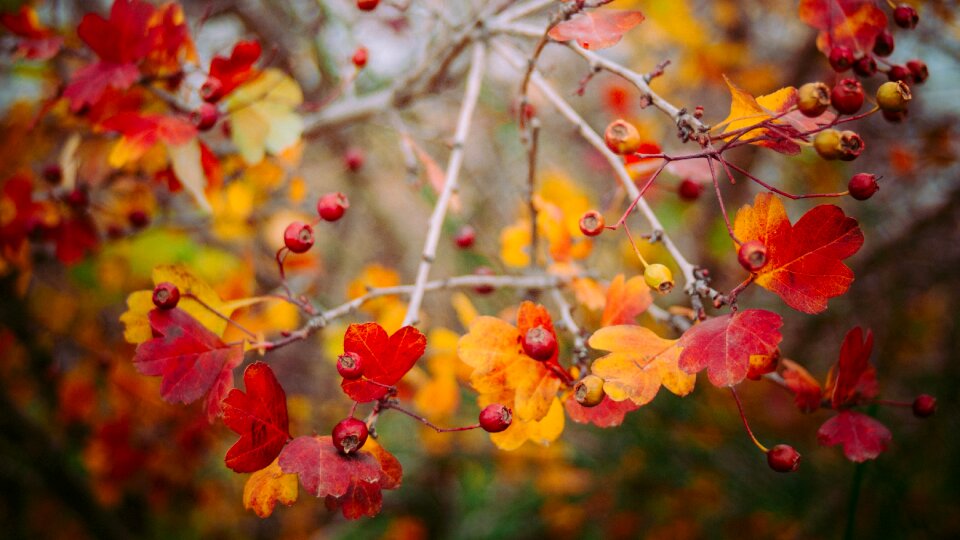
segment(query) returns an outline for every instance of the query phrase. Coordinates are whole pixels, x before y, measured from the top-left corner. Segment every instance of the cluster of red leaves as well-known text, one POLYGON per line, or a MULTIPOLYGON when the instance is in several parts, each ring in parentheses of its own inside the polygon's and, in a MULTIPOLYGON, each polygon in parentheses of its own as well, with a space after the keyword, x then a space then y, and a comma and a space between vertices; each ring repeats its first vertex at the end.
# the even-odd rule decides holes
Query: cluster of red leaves
POLYGON ((866 404, 878 396, 879 392, 875 368, 868 362, 874 345, 872 332, 868 330, 865 335, 859 326, 848 331, 841 348, 838 362, 831 368, 822 391, 816 380, 803 368, 796 363, 785 361, 783 377, 788 388, 794 393, 796 406, 805 412, 811 412, 822 406, 831 408, 839 412, 824 423, 818 431, 818 441, 825 446, 842 445, 844 453, 848 459, 857 462, 874 459, 888 447, 893 435, 884 425, 867 415, 850 409, 856 406, 866 404))
POLYGON ((30 5, 22 5, 17 12, 0 14, 0 23, 19 38, 15 55, 31 60, 41 61, 51 58, 58 53, 63 43, 63 39, 55 34, 53 30, 44 26, 40 23, 35 10, 30 5))
POLYGON ((799 7, 799 18, 812 27, 820 30, 817 40, 818 48, 828 55, 831 48, 839 46, 848 47, 858 55, 868 53, 872 50, 876 36, 887 27, 887 15, 877 4, 876 0, 801 0, 799 7))

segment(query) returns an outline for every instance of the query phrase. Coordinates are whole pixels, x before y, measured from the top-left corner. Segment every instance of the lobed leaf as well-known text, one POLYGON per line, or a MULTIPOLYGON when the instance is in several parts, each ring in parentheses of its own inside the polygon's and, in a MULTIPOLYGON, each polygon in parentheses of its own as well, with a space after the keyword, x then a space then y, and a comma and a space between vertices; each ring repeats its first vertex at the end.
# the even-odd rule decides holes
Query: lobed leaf
POLYGON ((754 309, 741 311, 709 319, 689 329, 679 340, 679 344, 682 349, 678 362, 680 369, 692 374, 707 368, 709 381, 716 386, 732 386, 741 382, 749 371, 751 355, 776 355, 782 337, 779 330, 783 323, 782 318, 777 314, 767 311, 754 309))

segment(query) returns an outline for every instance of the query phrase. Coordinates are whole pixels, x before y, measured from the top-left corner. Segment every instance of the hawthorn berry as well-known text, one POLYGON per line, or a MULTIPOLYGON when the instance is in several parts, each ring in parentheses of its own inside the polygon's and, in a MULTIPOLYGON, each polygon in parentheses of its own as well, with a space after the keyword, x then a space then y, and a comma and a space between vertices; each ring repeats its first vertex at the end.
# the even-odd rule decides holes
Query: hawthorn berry
POLYGON ((346 352, 339 356, 337 362, 337 371, 344 379, 351 380, 359 379, 363 375, 364 367, 360 356, 352 352, 346 352))
POLYGON ((604 135, 605 143, 610 150, 615 153, 621 155, 634 154, 639 148, 642 141, 639 133, 634 125, 622 119, 618 119, 609 124, 606 129, 604 135))
POLYGON ((928 66, 922 60, 914 59, 907 62, 906 65, 912 76, 913 81, 918 84, 921 84, 926 81, 929 76, 928 66))
POLYGON ((76 187, 65 196, 66 203, 71 207, 78 210, 86 208, 89 203, 89 197, 85 186, 80 185, 76 187))
POLYGON ((284 235, 284 242, 286 247, 293 253, 303 253, 309 250, 314 243, 314 237, 312 228, 310 225, 300 221, 294 221, 289 224, 285 230, 284 235))
POLYGON ((877 35, 874 42, 873 51, 874 54, 880 57, 886 57, 893 53, 895 46, 895 41, 893 35, 889 30, 885 29, 877 35))
POLYGON ((584 213, 579 220, 579 225, 580 231, 586 236, 593 237, 603 233, 605 222, 602 214, 595 210, 591 210, 584 213))
POLYGON ((803 115, 812 118, 817 117, 827 110, 831 102, 830 97, 830 90, 828 86, 821 82, 811 82, 803 85, 798 89, 797 106, 803 115))
POLYGON ((555 334, 542 326, 536 326, 527 331, 522 340, 522 346, 525 353, 534 360, 541 361, 549 360, 553 356, 557 349, 557 342, 555 334))
POLYGON ((177 286, 169 282, 160 282, 154 289, 152 296, 153 303, 158 309, 167 310, 175 308, 179 302, 180 296, 180 292, 177 286))
POLYGON ((145 211, 141 210, 134 210, 127 215, 127 219, 131 226, 135 229, 141 229, 147 226, 150 222, 150 217, 145 211))
POLYGON ((60 166, 56 164, 53 164, 45 166, 42 172, 42 176, 44 180, 53 185, 58 185, 62 180, 62 170, 60 166))
POLYGON ((864 94, 862 86, 858 80, 854 78, 847 78, 840 81, 832 90, 830 96, 830 101, 833 106, 839 113, 844 114, 852 115, 859 111, 863 104, 864 100, 864 94))
POLYGON ((879 189, 876 175, 868 173, 859 173, 852 176, 848 184, 848 190, 851 196, 857 200, 866 200, 873 196, 879 189))
POLYGON ((861 137, 853 131, 845 130, 840 133, 840 140, 838 148, 838 158, 843 161, 851 161, 855 159, 861 154, 865 147, 865 143, 861 137))
POLYGON ((343 193, 337 192, 333 192, 324 195, 319 198, 317 205, 317 210, 319 215, 323 220, 331 222, 337 221, 342 217, 349 206, 349 202, 347 198, 343 193))
POLYGON ((373 11, 379 5, 379 0, 357 0, 357 8, 363 11, 373 11))
POLYGON ((738 251, 738 261, 743 268, 752 273, 760 270, 767 264, 767 246, 758 240, 752 240, 742 244, 738 251))
POLYGON ((910 69, 903 65, 891 65, 887 73, 888 80, 893 81, 897 81, 912 82, 912 73, 910 69))
MULTIPOLYGON (((474 291, 478 294, 484 295, 492 293, 496 288, 492 285, 479 285, 474 287, 474 291)), ((481 276, 491 276, 495 275, 494 270, 486 266, 481 266, 474 271, 474 275, 481 276)))
POLYGON ((672 273, 664 264, 655 263, 647 265, 644 271, 644 280, 648 286, 664 295, 671 291, 674 285, 672 273))
POLYGON ((779 444, 771 448, 767 453, 767 461, 771 469, 778 472, 787 473, 796 471, 799 467, 801 456, 793 447, 785 444, 779 444))
POLYGON ((356 68, 361 69, 365 66, 368 60, 369 53, 367 48, 361 45, 355 51, 351 59, 352 63, 356 68))
POLYGON ((699 198, 704 188, 703 184, 688 178, 684 178, 677 187, 679 197, 683 200, 688 201, 694 201, 699 198))
POLYGON ((908 85, 902 81, 889 81, 881 84, 876 93, 876 99, 879 107, 885 111, 899 112, 905 110, 912 97, 910 89, 908 85))
POLYGON ((362 168, 365 162, 365 157, 363 152, 358 148, 353 147, 347 149, 344 154, 344 164, 350 172, 357 172, 362 168))
POLYGON ((342 420, 333 428, 332 433, 333 444, 343 454, 348 455, 358 450, 363 447, 368 437, 369 432, 368 427, 365 422, 352 417, 349 417, 342 420))
POLYGON ((915 417, 922 418, 926 418, 931 416, 936 413, 937 405, 936 398, 927 394, 922 394, 915 399, 912 405, 912 410, 915 417))
POLYGON ((190 113, 190 122, 200 131, 207 131, 214 127, 219 117, 219 112, 216 106, 211 103, 203 103, 196 109, 190 113))
POLYGON ((606 395, 603 388, 604 383, 603 379, 595 375, 591 374, 586 376, 574 386, 574 399, 581 405, 585 407, 593 407, 600 404, 606 395))
POLYGON ((476 236, 476 231, 471 225, 463 225, 457 232, 454 238, 455 245, 462 249, 468 249, 474 245, 476 236))
POLYGON ((905 29, 912 29, 916 27, 919 21, 919 16, 916 10, 911 6, 907 4, 901 4, 896 6, 893 12, 893 18, 896 25, 905 29))
POLYGON ((835 46, 831 48, 828 58, 828 60, 833 70, 839 73, 847 70, 851 68, 855 60, 853 51, 849 48, 844 46, 835 46))
POLYGON ((858 59, 857 59, 853 66, 853 69, 856 74, 863 77, 872 77, 877 71, 877 64, 875 59, 869 55, 865 55, 858 59))
POLYGON ((499 404, 492 404, 485 407, 481 412, 479 416, 479 423, 481 428, 490 433, 497 433, 505 430, 512 424, 512 411, 503 405, 499 404))
POLYGON ((220 100, 223 96, 223 84, 219 79, 211 77, 206 80, 201 86, 200 91, 200 95, 203 100, 208 103, 214 103, 220 100))
POLYGON ((833 129, 826 129, 816 134, 813 143, 815 149, 822 158, 828 160, 834 160, 839 158, 840 131, 833 129))

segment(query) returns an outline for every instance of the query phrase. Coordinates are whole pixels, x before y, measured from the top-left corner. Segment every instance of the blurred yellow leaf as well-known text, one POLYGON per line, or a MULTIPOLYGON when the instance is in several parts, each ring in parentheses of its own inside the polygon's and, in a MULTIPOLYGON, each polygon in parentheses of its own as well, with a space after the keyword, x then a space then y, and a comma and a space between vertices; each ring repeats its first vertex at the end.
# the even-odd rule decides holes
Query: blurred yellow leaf
POLYGON ((296 474, 286 474, 282 472, 277 458, 265 468, 252 474, 248 479, 243 489, 243 503, 245 508, 254 511, 259 518, 267 518, 272 514, 278 502, 288 506, 292 505, 298 499, 298 479, 296 474))
POLYGON ((236 89, 225 102, 230 112, 231 131, 232 139, 244 160, 249 164, 259 163, 267 152, 277 156, 299 141, 303 128, 303 119, 294 109, 303 103, 302 91, 295 81, 278 69, 268 68, 258 77, 236 89))

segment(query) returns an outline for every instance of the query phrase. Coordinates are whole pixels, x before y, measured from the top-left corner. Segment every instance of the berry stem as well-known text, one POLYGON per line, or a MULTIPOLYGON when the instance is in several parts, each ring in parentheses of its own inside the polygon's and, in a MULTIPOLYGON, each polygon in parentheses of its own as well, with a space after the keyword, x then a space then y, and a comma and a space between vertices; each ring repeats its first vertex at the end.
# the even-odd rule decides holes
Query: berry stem
MULTIPOLYGON (((710 169, 712 180, 719 205, 729 236, 737 245, 741 244, 734 233, 723 199, 720 189, 717 175, 714 167, 713 160, 716 159, 719 161, 718 157, 714 156, 708 159, 708 165, 710 169)), ((727 171, 729 179, 734 182, 732 175, 727 171)))
POLYGON ((735 388, 731 386, 730 389, 732 395, 736 403, 740 417, 747 433, 752 441, 763 453, 767 453, 768 449, 758 441, 751 429, 745 415, 741 401, 735 388))
POLYGON ((724 164, 742 174, 752 181, 773 192, 793 200, 797 200, 811 198, 825 198, 842 197, 848 195, 848 191, 832 193, 821 193, 794 195, 779 189, 769 184, 735 164, 721 157, 717 158, 724 164))
POLYGON ((624 222, 623 229, 628 239, 628 240, 636 255, 645 269, 650 265, 647 262, 639 251, 627 225, 624 222))
POLYGON ((457 432, 477 429, 481 427, 479 423, 465 426, 449 428, 445 428, 435 425, 424 417, 406 409, 395 403, 388 402, 384 402, 382 406, 383 409, 392 409, 404 414, 418 421, 439 433, 457 432))

